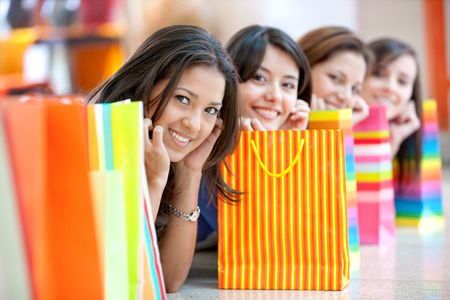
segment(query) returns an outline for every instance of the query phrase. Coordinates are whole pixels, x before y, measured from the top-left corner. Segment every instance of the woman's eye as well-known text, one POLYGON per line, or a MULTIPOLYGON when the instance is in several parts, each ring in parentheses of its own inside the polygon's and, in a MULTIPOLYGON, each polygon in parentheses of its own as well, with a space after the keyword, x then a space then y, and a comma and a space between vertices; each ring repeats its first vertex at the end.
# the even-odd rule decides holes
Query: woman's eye
POLYGON ((263 75, 257 74, 255 74, 254 79, 257 81, 262 82, 266 81, 266 79, 263 75))
POLYGON ((295 84, 288 82, 286 83, 284 83, 283 86, 289 89, 296 89, 296 84, 295 84))
POLYGON ((189 104, 189 98, 186 97, 181 95, 177 95, 176 97, 179 102, 185 104, 189 104))
POLYGON ((342 83, 342 82, 341 78, 337 75, 333 74, 328 74, 328 77, 334 82, 339 84, 342 83))
POLYGON ((217 115, 219 111, 217 108, 213 107, 209 107, 204 110, 209 114, 213 116, 217 115))
POLYGON ((408 80, 404 79, 400 79, 402 78, 398 79, 398 81, 399 85, 404 86, 405 86, 409 83, 408 80))

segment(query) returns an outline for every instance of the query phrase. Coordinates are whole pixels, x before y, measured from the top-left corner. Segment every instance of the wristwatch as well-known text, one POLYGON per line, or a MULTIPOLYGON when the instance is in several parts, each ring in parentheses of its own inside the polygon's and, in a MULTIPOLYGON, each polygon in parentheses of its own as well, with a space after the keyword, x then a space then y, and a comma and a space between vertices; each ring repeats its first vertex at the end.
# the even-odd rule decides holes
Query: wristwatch
POLYGON ((170 203, 169 204, 169 209, 171 213, 175 216, 180 218, 186 221, 192 222, 196 222, 200 215, 200 209, 197 205, 197 208, 193 211, 190 213, 186 213, 182 212, 177 209, 170 203))

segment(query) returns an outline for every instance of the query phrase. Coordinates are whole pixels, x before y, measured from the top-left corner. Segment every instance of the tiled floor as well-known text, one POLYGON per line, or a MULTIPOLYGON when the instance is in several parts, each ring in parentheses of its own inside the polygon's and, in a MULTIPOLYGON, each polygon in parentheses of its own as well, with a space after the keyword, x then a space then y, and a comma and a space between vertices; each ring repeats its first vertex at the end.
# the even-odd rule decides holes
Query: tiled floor
POLYGON ((217 289, 217 253, 213 251, 200 252, 196 254, 188 280, 179 292, 169 295, 169 299, 328 299, 381 299, 385 300, 396 299, 450 299, 450 166, 446 166, 443 173, 444 199, 444 205, 446 213, 446 220, 445 228, 432 234, 422 233, 416 228, 397 227, 396 238, 394 244, 383 246, 361 246, 361 266, 352 272, 349 286, 343 292, 293 291, 224 290, 217 289))

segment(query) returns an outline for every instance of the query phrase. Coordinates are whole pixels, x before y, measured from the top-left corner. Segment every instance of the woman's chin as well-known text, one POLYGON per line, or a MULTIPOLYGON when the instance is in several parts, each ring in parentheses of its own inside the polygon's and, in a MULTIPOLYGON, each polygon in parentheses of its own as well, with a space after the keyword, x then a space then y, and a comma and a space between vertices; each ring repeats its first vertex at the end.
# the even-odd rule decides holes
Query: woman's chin
POLYGON ((177 153, 173 153, 172 151, 168 150, 168 154, 169 156, 170 162, 175 163, 182 161, 185 157, 186 156, 185 154, 177 153))

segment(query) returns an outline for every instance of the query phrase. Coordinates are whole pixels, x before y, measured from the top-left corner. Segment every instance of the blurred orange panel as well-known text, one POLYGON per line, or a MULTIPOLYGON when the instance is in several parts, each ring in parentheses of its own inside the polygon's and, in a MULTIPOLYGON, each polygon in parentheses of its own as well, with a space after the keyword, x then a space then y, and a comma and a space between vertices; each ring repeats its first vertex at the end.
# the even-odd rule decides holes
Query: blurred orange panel
POLYGON ((25 52, 28 47, 36 41, 37 36, 35 30, 32 28, 26 28, 22 29, 17 29, 13 30, 9 36, 5 38, 0 38, 0 74, 14 74, 23 72, 23 57, 25 52))
POLYGON ((122 64, 125 56, 119 39, 111 39, 110 41, 103 40, 87 42, 71 46, 69 51, 70 51, 73 80, 73 85, 76 92, 82 92, 86 93, 90 91, 100 83, 112 75, 122 64))
POLYGON ((445 22, 445 5, 444 0, 423 0, 425 31, 424 29, 425 35, 427 59, 427 74, 429 85, 429 94, 427 98, 436 98, 438 106, 438 112, 439 126, 441 130, 448 130, 449 126, 448 105, 448 91, 450 87, 450 82, 448 78, 447 61, 445 22))

